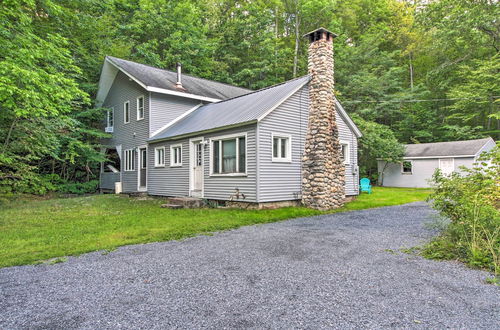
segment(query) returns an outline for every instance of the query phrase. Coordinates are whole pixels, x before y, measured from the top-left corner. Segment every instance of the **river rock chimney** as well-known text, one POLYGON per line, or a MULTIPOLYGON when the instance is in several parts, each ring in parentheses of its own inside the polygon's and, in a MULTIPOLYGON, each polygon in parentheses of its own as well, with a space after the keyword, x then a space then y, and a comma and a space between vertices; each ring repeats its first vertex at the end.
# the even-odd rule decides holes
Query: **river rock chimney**
POLYGON ((324 28, 320 28, 305 35, 309 39, 308 60, 308 71, 310 76, 309 89, 310 102, 309 107, 309 119, 302 162, 302 201, 305 206, 320 210, 327 210, 337 208, 343 205, 345 197, 345 169, 341 154, 335 108, 335 98, 333 93, 334 81, 333 39, 337 36, 324 28))

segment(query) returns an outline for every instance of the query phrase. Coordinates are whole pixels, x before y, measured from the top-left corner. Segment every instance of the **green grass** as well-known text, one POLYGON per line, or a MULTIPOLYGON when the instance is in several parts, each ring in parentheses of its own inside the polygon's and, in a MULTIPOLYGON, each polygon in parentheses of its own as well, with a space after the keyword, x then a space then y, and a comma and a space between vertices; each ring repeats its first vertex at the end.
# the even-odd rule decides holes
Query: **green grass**
MULTIPOLYGON (((209 209, 189 209, 173 210, 160 208, 161 200, 143 200, 114 195, 96 195, 87 197, 69 198, 40 199, 20 198, 0 205, 0 267, 37 263, 43 260, 101 250, 110 250, 123 245, 180 239, 202 234, 231 229, 247 225, 267 223, 285 219, 322 214, 321 212, 301 207, 293 207, 269 210, 209 209)), ((357 199, 335 212, 401 204, 425 199, 429 191, 420 189, 375 188, 372 195, 363 194, 357 199)))

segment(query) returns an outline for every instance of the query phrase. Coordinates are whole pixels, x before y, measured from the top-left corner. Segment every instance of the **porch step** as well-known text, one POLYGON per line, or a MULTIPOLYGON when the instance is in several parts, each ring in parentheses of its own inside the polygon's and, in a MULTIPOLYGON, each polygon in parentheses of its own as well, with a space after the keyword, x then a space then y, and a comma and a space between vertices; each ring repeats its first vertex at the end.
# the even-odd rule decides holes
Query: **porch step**
POLYGON ((199 198, 189 197, 171 197, 167 198, 167 204, 174 205, 180 205, 185 208, 200 208, 204 206, 204 204, 203 200, 199 198))

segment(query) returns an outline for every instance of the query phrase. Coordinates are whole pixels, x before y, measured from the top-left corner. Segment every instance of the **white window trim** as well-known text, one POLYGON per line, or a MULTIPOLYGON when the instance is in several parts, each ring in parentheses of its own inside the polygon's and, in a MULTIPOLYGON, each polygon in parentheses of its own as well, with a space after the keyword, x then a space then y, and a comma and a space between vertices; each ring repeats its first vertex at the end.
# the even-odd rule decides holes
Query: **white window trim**
POLYGON ((144 95, 140 95, 142 96, 138 96, 136 100, 136 109, 137 121, 142 120, 144 119, 145 113, 145 99, 144 95), (142 117, 139 117, 139 99, 141 99, 141 97, 143 101, 142 102, 143 106, 142 107, 142 117))
MULTIPOLYGON (((214 137, 209 139, 210 150, 209 153, 209 171, 211 177, 223 176, 228 177, 246 177, 248 172, 248 139, 246 131, 245 133, 238 133, 214 137), (213 142, 216 141, 228 140, 244 136, 245 140, 245 148, 246 152, 245 167, 245 172, 239 173, 213 173, 213 142)), ((239 145, 237 142, 236 146, 237 154, 237 160, 238 162, 239 156, 239 145)), ((219 168, 221 168, 222 158, 221 156, 220 159, 219 168)), ((219 144, 219 148, 221 148, 221 144, 219 144)), ((240 164, 237 162, 237 167, 240 164)))
POLYGON ((125 101, 123 105, 123 112, 124 124, 130 123, 130 101, 125 101), (126 109, 127 109, 126 105, 128 105, 128 121, 126 120, 127 116, 126 113, 127 113, 126 109))
POLYGON ((132 161, 133 158, 135 158, 134 155, 135 148, 131 148, 133 149, 126 149, 122 152, 124 152, 124 171, 127 172, 131 172, 135 171, 135 166, 137 162, 135 159, 132 161), (130 161, 130 165, 135 165, 133 166, 129 166, 129 159, 130 161))
POLYGON ((181 143, 177 144, 170 145, 170 167, 182 167, 183 158, 183 147, 181 143), (176 147, 180 147, 180 154, 181 162, 179 163, 174 163, 174 148, 178 148, 176 147))
POLYGON ((342 145, 347 145, 347 150, 346 155, 347 155, 345 159, 344 160, 344 164, 350 164, 351 152, 351 145, 350 141, 344 140, 339 140, 339 143, 342 145))
POLYGON ((413 160, 403 160, 401 163, 401 174, 406 175, 412 175, 413 173, 413 160), (411 172, 404 172, 403 165, 404 162, 410 162, 411 164, 411 172))
MULTIPOLYGON (((271 134, 271 150, 272 162, 289 163, 291 163, 292 159, 292 137, 290 134, 272 133, 271 134), (274 138, 282 138, 288 139, 288 144, 286 152, 287 156, 287 157, 283 158, 279 156, 280 157, 274 157, 274 138)), ((280 155, 281 147, 281 139, 280 139, 278 145, 278 155, 280 155)))
POLYGON ((165 161, 166 157, 165 152, 165 148, 164 146, 162 147, 156 147, 155 146, 154 151, 155 167, 165 167, 165 161), (161 163, 158 161, 160 160, 158 156, 158 150, 163 150, 163 162, 161 163))
POLYGON ((106 113, 106 127, 109 128, 113 128, 114 126, 115 117, 114 116, 114 107, 110 107, 110 108, 106 113), (110 126, 109 124, 110 122, 110 113, 112 114, 113 120, 113 125, 110 126))

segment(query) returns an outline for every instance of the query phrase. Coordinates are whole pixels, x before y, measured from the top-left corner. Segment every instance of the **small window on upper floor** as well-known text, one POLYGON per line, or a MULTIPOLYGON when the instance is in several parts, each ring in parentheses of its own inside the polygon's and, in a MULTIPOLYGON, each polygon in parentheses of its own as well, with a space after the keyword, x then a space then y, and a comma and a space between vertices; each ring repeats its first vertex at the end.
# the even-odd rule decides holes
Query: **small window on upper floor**
POLYGON ((127 101, 125 102, 124 103, 123 111, 124 113, 124 123, 129 123, 130 121, 130 103, 131 102, 127 101))
POLYGON ((137 120, 141 120, 144 119, 144 96, 141 96, 137 98, 137 120))
POLYGON ((272 162, 291 162, 291 136, 284 134, 272 134, 272 162))
POLYGON ((106 125, 105 132, 112 133, 113 133, 114 119, 114 108, 112 108, 108 110, 106 114, 106 125))

